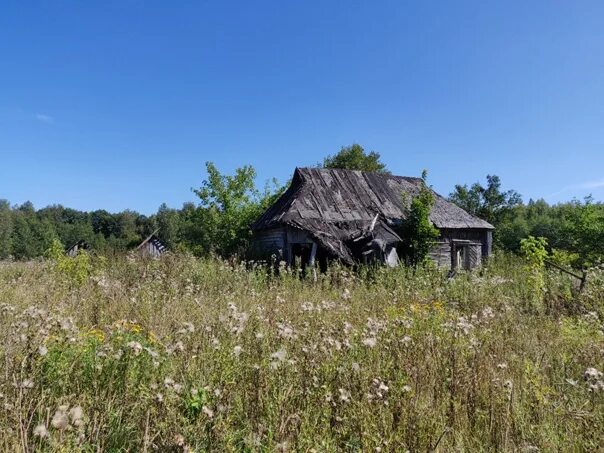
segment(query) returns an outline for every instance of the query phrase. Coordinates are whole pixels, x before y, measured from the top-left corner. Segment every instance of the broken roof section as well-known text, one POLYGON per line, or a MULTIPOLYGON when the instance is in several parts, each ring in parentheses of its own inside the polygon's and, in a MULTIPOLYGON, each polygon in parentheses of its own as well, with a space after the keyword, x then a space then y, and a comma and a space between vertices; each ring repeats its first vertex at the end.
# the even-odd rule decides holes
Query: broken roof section
MULTIPOLYGON (((352 261, 352 256, 346 242, 352 240, 370 229, 375 217, 379 219, 376 228, 394 233, 390 227, 405 217, 405 213, 413 197, 418 195, 424 183, 421 178, 397 176, 383 173, 375 173, 338 169, 308 168, 296 168, 290 188, 251 226, 255 230, 263 230, 285 225, 304 230, 314 237, 320 244, 337 256, 347 261, 352 261)), ((430 215, 430 220, 438 229, 495 229, 491 224, 472 215, 434 192, 435 202, 430 215)))
POLYGON ((153 256, 157 256, 161 255, 167 251, 168 249, 159 238, 157 235, 160 229, 157 229, 140 244, 135 250, 138 251, 143 252, 143 254, 148 254, 153 256))

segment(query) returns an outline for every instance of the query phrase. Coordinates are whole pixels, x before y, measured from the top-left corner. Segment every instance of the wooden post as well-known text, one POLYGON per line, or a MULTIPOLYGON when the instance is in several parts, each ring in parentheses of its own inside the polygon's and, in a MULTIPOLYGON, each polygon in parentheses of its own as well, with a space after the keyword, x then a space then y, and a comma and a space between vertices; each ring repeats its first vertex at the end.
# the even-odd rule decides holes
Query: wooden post
POLYGON ((314 242, 313 241, 309 259, 309 263, 307 263, 311 266, 314 266, 317 249, 317 244, 314 242))
POLYGON ((317 246, 316 241, 312 243, 311 253, 309 259, 309 265, 312 269, 313 275, 313 279, 316 283, 317 279, 317 276, 315 262, 316 254, 317 250, 317 246))

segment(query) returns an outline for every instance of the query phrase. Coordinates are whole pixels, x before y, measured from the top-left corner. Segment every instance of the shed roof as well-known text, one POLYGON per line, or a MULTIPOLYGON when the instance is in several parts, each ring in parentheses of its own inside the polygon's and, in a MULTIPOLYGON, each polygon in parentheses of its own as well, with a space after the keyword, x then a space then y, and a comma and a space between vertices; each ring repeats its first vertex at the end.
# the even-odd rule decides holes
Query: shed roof
MULTIPOLYGON (((422 178, 397 176, 383 173, 375 173, 338 169, 306 168, 296 168, 292 182, 288 190, 253 224, 253 229, 266 229, 281 223, 295 223, 302 227, 309 222, 317 220, 331 222, 371 222, 377 213, 385 219, 397 220, 403 218, 412 197, 418 195, 423 184, 422 178), (407 194, 405 206, 403 194, 407 194)), ((435 192, 435 202, 429 218, 436 227, 450 229, 495 229, 491 224, 470 214, 435 192)))

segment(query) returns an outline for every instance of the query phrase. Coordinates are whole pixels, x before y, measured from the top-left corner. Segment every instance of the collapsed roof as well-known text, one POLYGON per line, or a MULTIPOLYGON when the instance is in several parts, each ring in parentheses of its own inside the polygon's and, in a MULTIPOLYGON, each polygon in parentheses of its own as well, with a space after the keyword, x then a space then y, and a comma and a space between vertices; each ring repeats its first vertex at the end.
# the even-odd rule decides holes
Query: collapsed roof
MULTIPOLYGON (((251 227, 256 231, 285 226, 291 226, 305 231, 330 253, 348 262, 353 262, 353 257, 348 242, 365 235, 369 230, 391 243, 400 240, 391 227, 404 218, 412 198, 418 195, 425 182, 420 178, 397 176, 385 173, 375 173, 338 169, 308 168, 296 168, 291 185, 267 211, 251 227)), ((431 222, 439 229, 495 229, 491 224, 472 215, 434 192, 434 204, 429 217, 431 222)))

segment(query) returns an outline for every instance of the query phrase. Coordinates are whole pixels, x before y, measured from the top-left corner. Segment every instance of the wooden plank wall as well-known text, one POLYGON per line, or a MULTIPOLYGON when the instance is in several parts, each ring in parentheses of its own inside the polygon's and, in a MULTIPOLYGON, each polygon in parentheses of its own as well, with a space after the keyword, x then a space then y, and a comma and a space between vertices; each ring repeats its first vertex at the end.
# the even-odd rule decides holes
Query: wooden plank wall
POLYGON ((451 268, 451 245, 448 240, 444 240, 437 243, 434 248, 430 251, 429 256, 439 267, 451 268))
POLYGON ((275 228, 277 229, 264 230, 256 233, 251 241, 251 245, 252 255, 255 257, 268 259, 274 254, 279 259, 284 259, 284 257, 286 246, 286 233, 284 228, 275 228))

